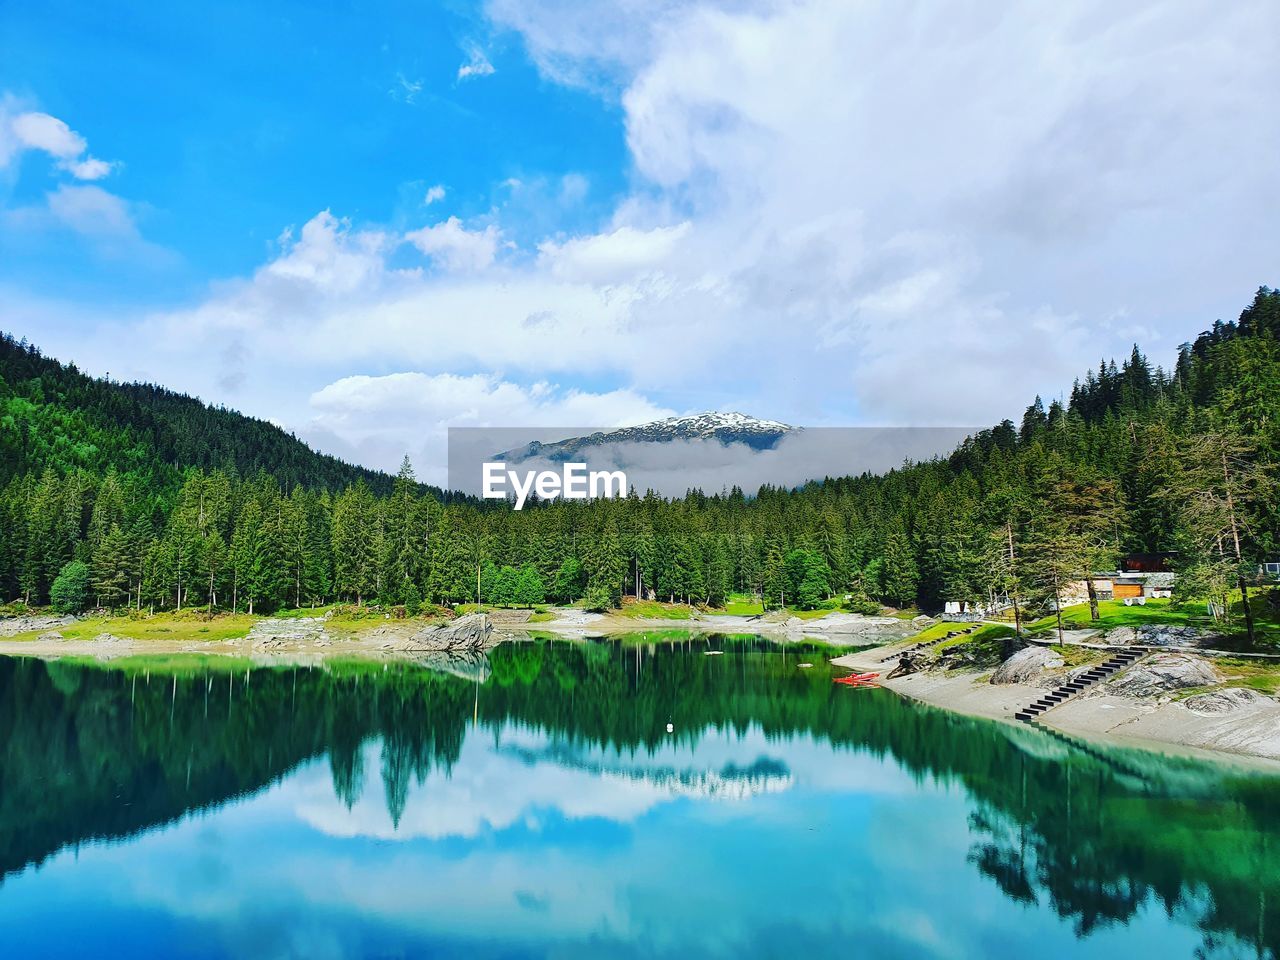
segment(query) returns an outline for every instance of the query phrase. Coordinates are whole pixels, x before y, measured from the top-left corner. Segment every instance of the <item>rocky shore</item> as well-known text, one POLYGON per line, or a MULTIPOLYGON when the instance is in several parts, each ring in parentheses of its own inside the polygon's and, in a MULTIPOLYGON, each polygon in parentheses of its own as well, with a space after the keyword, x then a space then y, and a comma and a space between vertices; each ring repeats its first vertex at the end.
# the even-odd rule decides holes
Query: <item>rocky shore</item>
MULTIPOLYGON (((1128 670, 1090 688, 1041 715, 1037 722, 1068 733, 1174 752, 1213 753, 1280 764, 1280 701, 1244 686, 1207 656, 1185 652, 1153 652, 1128 670)), ((992 671, 924 669, 891 678, 887 677, 894 663, 892 647, 856 651, 831 661, 856 672, 882 672, 882 686, 930 705, 1011 723, 1015 712, 1043 696, 1046 692, 1090 669, 1090 664, 1069 668, 1062 657, 1050 648, 1033 646, 1022 649, 992 671)))

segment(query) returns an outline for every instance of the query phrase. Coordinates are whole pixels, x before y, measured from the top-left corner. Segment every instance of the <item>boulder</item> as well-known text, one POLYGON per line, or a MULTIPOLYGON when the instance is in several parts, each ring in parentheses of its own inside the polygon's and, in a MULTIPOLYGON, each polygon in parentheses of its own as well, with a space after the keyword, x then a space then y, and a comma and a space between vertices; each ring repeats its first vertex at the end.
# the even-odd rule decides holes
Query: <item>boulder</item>
POLYGON ((1030 646, 1015 653, 997 667, 990 680, 992 684, 1028 683, 1037 680, 1044 670, 1064 667, 1064 659, 1051 649, 1038 646, 1030 646))
POLYGON ((1215 684, 1220 679, 1214 667, 1207 661, 1199 657, 1186 654, 1162 653, 1151 656, 1109 682, 1108 686, 1111 692, 1133 697, 1152 697, 1175 690, 1215 684))
POLYGON ((1275 703, 1271 698, 1251 689, 1241 688, 1231 688, 1192 696, 1183 701, 1184 705, 1195 713, 1205 715, 1218 715, 1232 712, 1245 707, 1266 705, 1275 703))
POLYGON ((457 619, 451 623, 422 630, 404 642, 399 648, 406 651, 441 651, 445 652, 482 650, 497 644, 492 622, 484 614, 473 614, 457 619))

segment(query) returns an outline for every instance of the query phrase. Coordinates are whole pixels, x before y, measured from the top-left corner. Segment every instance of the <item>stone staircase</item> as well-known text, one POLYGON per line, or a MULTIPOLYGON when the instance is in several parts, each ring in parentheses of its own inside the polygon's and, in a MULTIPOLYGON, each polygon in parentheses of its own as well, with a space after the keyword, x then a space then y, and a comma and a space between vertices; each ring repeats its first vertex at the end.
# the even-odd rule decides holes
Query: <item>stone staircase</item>
POLYGON ((952 631, 931 640, 918 643, 894 653, 880 661, 883 664, 896 660, 903 656, 915 653, 932 647, 953 638, 970 634, 978 630, 981 624, 976 624, 968 628, 952 631))
POLYGON ((1131 666, 1143 657, 1147 655, 1148 651, 1136 648, 1126 648, 1101 664, 1087 670, 1068 682, 1061 685, 1031 704, 1015 713, 1014 719, 1025 722, 1031 722, 1048 710, 1064 702, 1092 686, 1110 678, 1131 666))

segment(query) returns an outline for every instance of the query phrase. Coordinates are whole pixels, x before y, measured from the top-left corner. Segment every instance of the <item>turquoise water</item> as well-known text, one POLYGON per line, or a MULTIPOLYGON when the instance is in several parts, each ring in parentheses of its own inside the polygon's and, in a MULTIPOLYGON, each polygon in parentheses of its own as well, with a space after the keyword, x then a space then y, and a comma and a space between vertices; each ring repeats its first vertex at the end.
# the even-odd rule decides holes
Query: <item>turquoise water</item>
POLYGON ((237 669, 184 665, 178 675, 146 662, 103 667, 0 659, 0 956, 351 957, 1018 957, 1274 957, 1280 934, 1280 780, 1227 767, 1076 745, 1034 730, 963 718, 911 704, 885 691, 835 686, 821 650, 722 637, 676 644, 529 642, 498 647, 485 665, 459 665, 456 674, 416 666, 237 669))

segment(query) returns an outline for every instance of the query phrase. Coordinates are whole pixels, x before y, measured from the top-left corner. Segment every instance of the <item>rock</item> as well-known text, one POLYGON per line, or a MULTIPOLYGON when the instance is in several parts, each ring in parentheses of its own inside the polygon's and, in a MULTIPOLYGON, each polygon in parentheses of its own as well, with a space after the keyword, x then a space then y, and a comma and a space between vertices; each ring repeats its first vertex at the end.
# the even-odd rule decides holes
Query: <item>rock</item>
POLYGON ((1184 705, 1195 713, 1205 715, 1216 715, 1228 713, 1245 707, 1275 703, 1272 699, 1254 690, 1242 688, 1232 688, 1192 696, 1183 701, 1184 705))
POLYGON ((1168 626, 1152 624, 1145 624, 1137 628, 1138 643, 1153 646, 1187 646, 1192 647, 1202 645, 1204 638, 1202 632, 1193 627, 1179 626, 1168 626))
POLYGON ((1029 683, 1035 681, 1043 671, 1064 666, 1064 660, 1052 650, 1044 647, 1030 646, 1015 653, 1001 664, 995 671, 990 680, 991 684, 1029 683))
POLYGON ((0 619, 0 637, 9 637, 24 633, 38 631, 48 631, 77 622, 77 618, 70 615, 65 616, 43 615, 25 615, 0 619))
POLYGON ((448 624, 422 630, 397 646, 400 650, 418 652, 441 651, 447 652, 462 651, 478 651, 496 645, 497 641, 492 624, 484 614, 472 614, 458 619, 448 624))
POLYGON ((1184 647, 1196 647, 1209 645, 1216 637, 1194 627, 1186 626, 1151 624, 1143 624, 1137 626, 1119 627, 1108 632, 1104 638, 1112 645, 1132 645, 1184 647))
POLYGON ((295 619, 277 618, 269 618, 255 622, 246 638, 255 646, 265 649, 275 649, 289 644, 318 642, 327 636, 322 618, 299 618, 295 619))
POLYGON ((1152 697, 1174 690, 1216 684, 1220 679, 1214 667, 1202 658, 1186 654, 1160 653, 1152 656, 1136 665, 1109 682, 1108 687, 1111 692, 1134 697, 1152 697))
POLYGON ((1129 645, 1135 644, 1139 642, 1139 635, 1136 627, 1128 626, 1116 628, 1107 632, 1104 637, 1107 643, 1118 646, 1129 645))

